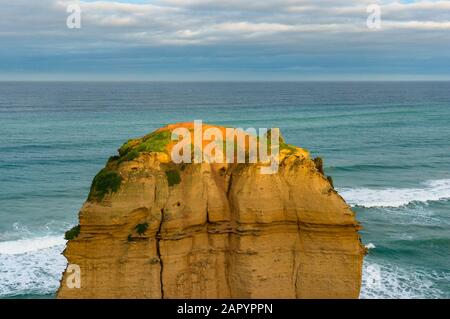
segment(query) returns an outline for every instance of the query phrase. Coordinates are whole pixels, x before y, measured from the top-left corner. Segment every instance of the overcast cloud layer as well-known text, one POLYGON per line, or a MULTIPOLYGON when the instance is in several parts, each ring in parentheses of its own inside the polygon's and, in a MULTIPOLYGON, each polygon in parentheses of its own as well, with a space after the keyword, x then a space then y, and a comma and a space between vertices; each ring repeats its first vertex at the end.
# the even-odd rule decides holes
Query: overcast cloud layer
POLYGON ((0 79, 94 79, 203 80, 256 79, 260 80, 357 79, 450 79, 450 1, 424 1, 322 0, 309 1, 303 0, 230 0, 226 1, 198 0, 114 1, 23 0, 2 1, 0 11, 0 79), (70 29, 66 27, 67 6, 77 2, 82 10, 82 29, 70 29), (371 4, 379 4, 381 8, 381 30, 372 30, 367 27, 367 8, 371 4))

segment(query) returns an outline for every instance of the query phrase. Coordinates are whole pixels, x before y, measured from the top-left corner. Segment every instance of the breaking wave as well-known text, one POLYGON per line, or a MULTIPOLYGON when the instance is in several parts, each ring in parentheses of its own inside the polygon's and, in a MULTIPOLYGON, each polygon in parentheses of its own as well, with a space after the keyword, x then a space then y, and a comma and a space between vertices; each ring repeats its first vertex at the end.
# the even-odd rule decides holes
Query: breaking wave
POLYGON ((344 199, 352 206, 362 206, 367 208, 376 207, 399 207, 407 205, 413 202, 424 202, 444 200, 450 199, 450 179, 441 179, 428 181, 422 184, 422 187, 416 188, 386 188, 382 189, 368 188, 343 188, 338 191, 344 199))
POLYGON ((59 285, 59 281, 66 264, 66 259, 61 254, 64 248, 66 242, 62 236, 47 236, 38 238, 22 239, 11 241, 0 242, 0 283, 0 297, 7 297, 35 295, 49 295, 55 293, 59 285))
POLYGON ((362 286, 360 296, 361 299, 409 299, 432 298, 449 298, 448 292, 444 291, 435 284, 438 282, 448 282, 450 279, 450 272, 429 271, 424 269, 413 268, 409 269, 403 268, 396 265, 387 265, 371 262, 366 259, 364 263, 362 282, 362 286))

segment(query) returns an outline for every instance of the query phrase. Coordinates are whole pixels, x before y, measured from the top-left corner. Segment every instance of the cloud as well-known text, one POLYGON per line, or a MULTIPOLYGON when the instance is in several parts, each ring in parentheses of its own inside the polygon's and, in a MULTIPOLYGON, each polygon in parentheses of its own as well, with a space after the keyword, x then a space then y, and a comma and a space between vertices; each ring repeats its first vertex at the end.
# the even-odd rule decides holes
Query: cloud
MULTIPOLYGON (((152 3, 129 3, 113 1, 81 1, 83 27, 89 30, 90 35, 85 37, 85 42, 94 41, 131 41, 135 45, 148 45, 151 39, 153 46, 159 44, 166 45, 172 41, 194 39, 196 44, 203 44, 244 40, 251 36, 272 39, 274 34, 282 34, 284 43, 291 41, 294 45, 303 32, 314 33, 318 37, 334 34, 355 34, 359 37, 361 32, 370 32, 365 23, 367 16, 366 8, 373 0, 357 0, 338 1, 320 0, 316 1, 288 0, 246 1, 239 0, 223 1, 201 0, 163 0, 152 3)), ((31 4, 27 1, 20 0, 5 5, 7 10, 0 11, 2 29, 9 30, 14 29, 16 37, 35 35, 44 36, 60 34, 62 39, 73 37, 65 27, 66 9, 71 0, 45 0, 31 4), (24 15, 23 11, 32 13, 24 15)), ((450 19, 450 1, 423 1, 410 3, 390 2, 381 3, 382 21, 385 31, 394 30, 446 30, 450 19)), ((186 45, 193 44, 188 41, 186 45)))
MULTIPOLYGON (((163 52, 172 56, 172 64, 175 59, 184 59, 199 68, 199 61, 207 68, 214 61, 223 63, 232 58, 242 69, 245 58, 257 56, 275 68, 281 64, 287 69, 297 70, 305 68, 305 63, 315 63, 311 67, 325 68, 330 62, 343 64, 350 56, 362 65, 367 60, 401 65, 400 60, 409 60, 412 69, 420 56, 433 57, 439 60, 450 53, 448 45, 450 38, 450 1, 418 1, 410 2, 363 0, 267 0, 263 1, 247 0, 214 1, 210 0, 98 1, 46 0, 34 1, 16 0, 2 5, 0 12, 0 56, 3 60, 45 56, 87 57, 104 56, 106 61, 114 56, 115 61, 120 60, 120 52, 151 52, 149 59, 155 59, 154 55, 163 52), (82 28, 78 30, 68 29, 65 24, 68 14, 65 9, 71 3, 79 3, 82 10, 82 28), (379 31, 369 30, 366 24, 368 4, 379 3, 381 7, 382 27, 379 31)), ((0 65, 0 71, 11 67, 6 65, 0 65)), ((47 66, 51 69, 52 63, 47 61, 47 66)))
POLYGON ((450 30, 450 21, 443 22, 425 21, 404 21, 398 22, 389 21, 384 24, 385 28, 394 29, 399 29, 422 30, 427 30, 431 31, 436 30, 450 30))

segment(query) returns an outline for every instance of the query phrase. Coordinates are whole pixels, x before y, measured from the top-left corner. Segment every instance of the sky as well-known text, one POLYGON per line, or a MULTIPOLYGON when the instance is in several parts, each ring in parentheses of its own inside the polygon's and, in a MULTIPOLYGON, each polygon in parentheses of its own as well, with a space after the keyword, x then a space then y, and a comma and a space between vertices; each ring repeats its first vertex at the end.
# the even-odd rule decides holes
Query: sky
POLYGON ((340 80, 450 80, 450 1, 326 0, 140 0, 91 1, 51 0, 0 0, 0 80, 113 80, 198 81, 247 80, 251 81, 340 80), (68 28, 66 22, 70 14, 66 11, 70 4, 78 4, 81 9, 81 28, 68 28), (369 28, 366 21, 371 13, 366 10, 372 3, 380 7, 380 28, 369 28))

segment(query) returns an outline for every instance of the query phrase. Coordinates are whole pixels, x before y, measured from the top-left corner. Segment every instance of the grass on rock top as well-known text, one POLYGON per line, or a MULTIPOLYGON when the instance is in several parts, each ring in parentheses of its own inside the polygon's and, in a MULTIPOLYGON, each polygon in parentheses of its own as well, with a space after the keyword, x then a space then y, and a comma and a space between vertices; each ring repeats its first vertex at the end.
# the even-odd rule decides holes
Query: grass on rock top
POLYGON ((113 193, 119 190, 122 180, 121 176, 114 170, 115 165, 124 161, 130 161, 138 157, 141 152, 165 152, 167 146, 171 141, 171 131, 156 131, 141 138, 129 140, 118 150, 119 156, 111 157, 106 167, 97 174, 93 180, 90 192, 87 200, 95 200, 100 201, 109 193, 113 193))
MULTIPOLYGON (((141 138, 132 139, 127 142, 118 150, 119 154, 119 163, 125 161, 130 161, 138 157, 140 153, 145 152, 166 152, 167 145, 171 142, 171 138, 172 132, 169 130, 165 130, 161 131, 156 131, 149 134, 141 138)), ((296 151, 296 147, 285 142, 280 134, 280 150, 287 150, 292 153, 296 151)), ((271 140, 270 139, 271 134, 270 129, 266 136, 267 138, 267 147, 270 149, 271 140)), ((215 141, 218 143, 223 142, 223 149, 225 152, 227 144, 225 141, 215 141)), ((235 153, 237 150, 237 145, 235 141, 234 143, 235 153)), ((191 148, 192 153, 195 151, 191 148)))
POLYGON ((135 158, 142 152, 165 152, 167 146, 171 141, 171 131, 165 130, 167 131, 158 131, 147 135, 142 138, 130 140, 122 146, 119 150, 120 160, 124 161, 131 160, 135 158))
MULTIPOLYGON (((119 155, 110 158, 106 167, 99 172, 95 177, 92 183, 91 189, 88 200, 95 200, 100 201, 109 193, 113 193, 119 190, 122 180, 121 176, 115 171, 114 167, 124 161, 130 161, 138 157, 140 153, 161 152, 167 152, 167 146, 171 141, 172 132, 168 130, 153 132, 141 138, 132 139, 123 144, 118 151, 119 155)), ((170 170, 165 173, 170 187, 178 184, 182 181, 179 172, 175 170, 170 170)), ((280 150, 288 150, 293 153, 297 147, 285 143, 283 138, 280 135, 280 150)), ((267 135, 267 146, 270 150, 270 130, 267 135)), ((222 141, 225 151, 226 146, 224 141, 222 141)), ((237 146, 234 142, 235 152, 237 146)))

